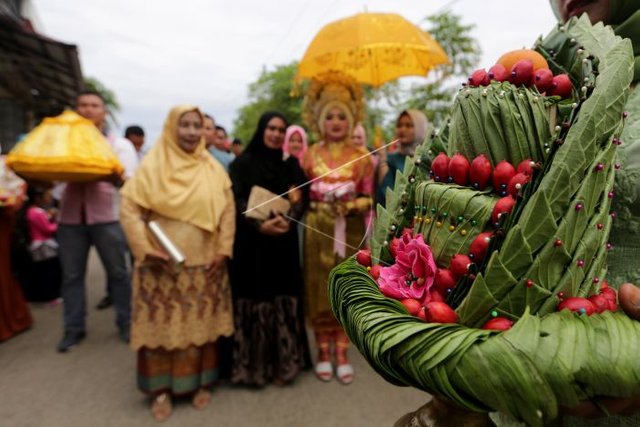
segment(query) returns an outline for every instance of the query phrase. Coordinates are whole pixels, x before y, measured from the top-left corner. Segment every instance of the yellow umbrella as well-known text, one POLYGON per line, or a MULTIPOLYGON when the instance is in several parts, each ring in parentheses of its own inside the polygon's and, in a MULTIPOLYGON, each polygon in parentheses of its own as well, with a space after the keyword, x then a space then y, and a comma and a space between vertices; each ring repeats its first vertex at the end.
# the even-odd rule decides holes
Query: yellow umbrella
POLYGON ((449 59, 443 49, 430 35, 396 13, 362 13, 330 23, 323 27, 312 41, 298 67, 297 78, 311 78, 326 71, 339 71, 351 76, 360 83, 378 86, 402 76, 425 76, 435 66, 448 63, 449 59))
POLYGON ((90 120, 86 119, 71 111, 66 111, 56 117, 45 118, 42 123, 32 130, 7 156, 6 164, 20 175, 30 180, 43 181, 90 181, 114 174, 122 174, 123 168, 107 140, 90 120))

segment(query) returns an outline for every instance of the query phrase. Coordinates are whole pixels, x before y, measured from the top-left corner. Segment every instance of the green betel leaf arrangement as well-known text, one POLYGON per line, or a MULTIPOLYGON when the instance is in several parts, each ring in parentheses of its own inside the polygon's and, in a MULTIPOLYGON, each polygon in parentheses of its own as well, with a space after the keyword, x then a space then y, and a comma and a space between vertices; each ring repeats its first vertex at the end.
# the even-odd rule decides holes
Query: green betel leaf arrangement
POLYGON ((476 412, 502 412, 530 425, 546 425, 558 417, 558 406, 572 406, 604 396, 623 397, 640 394, 640 365, 636 360, 640 345, 640 324, 618 309, 616 287, 606 281, 609 230, 615 215, 610 211, 620 134, 624 125, 624 108, 633 74, 632 45, 599 23, 593 27, 585 16, 557 27, 531 49, 509 52, 487 71, 476 70, 456 97, 447 126, 431 136, 406 163, 404 172, 397 175, 394 191, 388 191, 386 209, 379 206, 370 248, 333 269, 328 290, 334 312, 352 340, 376 371, 391 383, 419 388, 476 412))

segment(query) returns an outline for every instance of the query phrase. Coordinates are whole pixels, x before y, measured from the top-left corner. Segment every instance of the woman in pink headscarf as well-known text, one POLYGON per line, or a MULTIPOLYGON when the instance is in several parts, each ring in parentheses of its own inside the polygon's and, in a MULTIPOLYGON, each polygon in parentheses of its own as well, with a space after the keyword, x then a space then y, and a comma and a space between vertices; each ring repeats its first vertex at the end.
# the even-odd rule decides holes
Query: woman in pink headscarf
POLYGON ((286 130, 285 138, 283 147, 283 151, 285 154, 285 158, 291 156, 296 157, 302 166, 303 159, 308 147, 307 139, 307 135, 305 131, 301 126, 295 125, 290 125, 286 130))

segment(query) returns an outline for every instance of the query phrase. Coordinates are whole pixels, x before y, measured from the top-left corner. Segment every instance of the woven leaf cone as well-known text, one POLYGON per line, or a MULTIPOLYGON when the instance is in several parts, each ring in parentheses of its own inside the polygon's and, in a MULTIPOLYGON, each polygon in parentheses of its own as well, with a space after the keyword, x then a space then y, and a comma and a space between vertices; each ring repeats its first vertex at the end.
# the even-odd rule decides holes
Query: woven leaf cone
POLYGON ((478 412, 501 411, 529 425, 546 425, 557 417, 559 405, 570 406, 600 396, 628 396, 640 394, 640 366, 636 361, 640 343, 640 324, 618 311, 589 316, 556 310, 560 291, 567 296, 590 296, 598 291, 606 272, 606 244, 611 223, 609 194, 614 183, 615 137, 622 131, 622 117, 633 69, 631 44, 600 24, 592 26, 585 16, 555 29, 534 47, 546 57, 554 74, 568 72, 576 89, 572 100, 560 101, 540 96, 536 89, 516 88, 507 83, 492 83, 489 87, 462 89, 454 103, 449 125, 419 148, 414 159, 407 160, 404 174, 398 174, 394 190, 388 192, 386 210, 380 207, 371 245, 373 259, 392 262, 387 245, 404 227, 413 226, 431 246, 438 265, 446 267, 452 254, 468 252, 469 244, 481 231, 495 231, 489 216, 499 196, 491 192, 433 182, 429 176, 429 158, 445 148, 450 156, 459 151, 469 158, 483 152, 493 164, 504 159, 514 163, 529 157, 543 165, 527 186, 510 215, 502 219, 487 256, 472 278, 459 282, 447 300, 458 312, 459 324, 426 323, 408 314, 401 303, 383 295, 365 268, 351 259, 333 269, 328 284, 333 311, 350 337, 376 371, 392 384, 412 386, 445 398, 461 406, 478 412), (506 333, 479 329, 489 318, 492 311, 516 321, 506 333))
POLYGON ((38 181, 90 181, 116 173, 123 173, 123 168, 107 140, 91 121, 71 111, 66 111, 56 117, 45 118, 43 122, 35 128, 8 154, 6 164, 20 175, 26 178, 38 181))

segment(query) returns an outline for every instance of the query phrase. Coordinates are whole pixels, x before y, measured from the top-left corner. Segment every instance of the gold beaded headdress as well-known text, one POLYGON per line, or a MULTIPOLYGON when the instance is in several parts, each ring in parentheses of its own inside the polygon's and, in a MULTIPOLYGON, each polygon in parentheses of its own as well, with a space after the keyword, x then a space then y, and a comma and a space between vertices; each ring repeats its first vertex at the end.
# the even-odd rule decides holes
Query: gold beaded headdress
POLYGON ((341 107, 346 113, 348 118, 351 131, 357 122, 363 120, 363 99, 362 90, 359 84, 351 77, 339 72, 327 72, 313 78, 310 85, 304 101, 303 114, 303 118, 308 126, 313 132, 322 137, 322 122, 324 117, 329 109, 335 106, 341 107))

